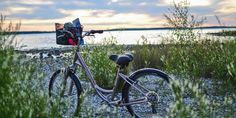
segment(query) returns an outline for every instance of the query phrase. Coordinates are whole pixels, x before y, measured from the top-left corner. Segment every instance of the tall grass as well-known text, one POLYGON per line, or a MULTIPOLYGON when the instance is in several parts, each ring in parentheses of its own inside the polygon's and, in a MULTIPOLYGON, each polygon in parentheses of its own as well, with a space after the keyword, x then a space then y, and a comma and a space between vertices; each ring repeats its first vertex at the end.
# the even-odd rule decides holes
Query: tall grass
POLYGON ((175 79, 172 82, 172 86, 176 100, 171 109, 169 116, 172 117, 215 117, 219 115, 222 117, 235 117, 235 106, 234 106, 236 99, 235 93, 236 71, 235 64, 236 55, 235 51, 236 47, 236 38, 227 40, 221 40, 221 38, 202 35, 201 30, 194 30, 194 28, 202 26, 202 25, 206 19, 204 18, 199 19, 190 13, 189 4, 188 0, 183 0, 179 3, 174 3, 173 7, 169 9, 169 13, 164 15, 170 27, 174 27, 175 29, 171 31, 171 35, 163 39, 165 44, 157 45, 151 45, 146 42, 146 37, 141 37, 144 41, 143 45, 139 47, 138 46, 133 48, 134 54, 134 61, 132 66, 136 69, 146 67, 152 67, 164 70, 173 75, 175 79), (193 102, 190 104, 186 104, 186 100, 193 102), (215 99, 216 96, 224 100, 215 99))
POLYGON ((236 46, 235 40, 223 41, 217 38, 209 36, 204 38, 199 32, 193 30, 193 28, 200 26, 203 22, 203 20, 199 20, 189 13, 189 9, 186 0, 178 4, 175 4, 174 9, 176 11, 172 11, 172 16, 165 15, 170 25, 177 28, 172 32, 172 38, 175 46, 171 48, 170 52, 165 59, 166 70, 167 70, 175 74, 184 74, 189 76, 192 78, 197 78, 202 77, 219 79, 225 81, 229 81, 233 82, 235 81, 230 73, 229 66, 235 63, 235 54, 234 50, 236 46))
POLYGON ((48 104, 48 100, 46 94, 41 90, 43 89, 38 88, 39 83, 37 83, 40 78, 42 78, 42 75, 35 72, 35 67, 33 63, 29 63, 24 57, 14 51, 14 46, 12 43, 12 39, 13 41, 15 36, 14 32, 19 30, 20 24, 14 25, 10 23, 6 27, 5 18, 2 14, 1 16, 0 25, 0 111, 1 117, 15 118, 16 117, 59 117, 56 111, 56 108, 50 108, 48 104))
POLYGON ((123 52, 121 48, 119 46, 115 46, 116 43, 114 37, 110 37, 112 38, 106 38, 102 44, 98 46, 94 46, 90 47, 91 46, 83 47, 82 53, 87 65, 90 68, 95 80, 98 85, 104 88, 111 88, 113 87, 113 83, 115 79, 115 75, 117 70, 116 63, 112 61, 109 59, 109 55, 114 54, 120 54, 123 52))
POLYGON ((202 18, 199 20, 191 14, 189 9, 187 0, 183 0, 182 2, 176 3, 172 9, 170 9, 170 13, 165 15, 165 16, 169 23, 169 25, 175 27, 175 30, 172 31, 171 41, 170 42, 174 45, 169 48, 168 54, 163 56, 164 66, 165 70, 173 74, 178 78, 183 78, 181 79, 176 79, 172 84, 173 89, 175 94, 176 101, 172 109, 172 116, 175 117, 213 117, 218 116, 215 114, 221 114, 221 116, 227 116, 231 117, 235 115, 234 110, 232 103, 235 99, 235 92, 233 92, 234 88, 232 85, 235 84, 235 78, 234 74, 230 74, 231 71, 234 72, 234 66, 230 70, 230 66, 235 65, 235 54, 234 50, 236 45, 235 40, 223 41, 213 37, 203 37, 200 32, 194 30, 195 27, 199 27, 203 22, 202 18), (227 86, 223 86, 223 84, 219 84, 213 85, 213 89, 208 90, 199 80, 201 78, 205 79, 210 78, 212 82, 213 79, 217 79, 217 83, 222 83, 226 82, 227 86), (214 95, 207 95, 207 93, 213 93, 217 96, 220 96, 226 99, 223 112, 220 104, 223 104, 218 100, 208 98, 214 95), (186 96, 192 98, 196 105, 193 107, 197 109, 192 109, 193 106, 184 104, 184 99, 186 96), (226 92, 232 92, 229 97, 224 94, 218 94, 219 90, 226 92))
POLYGON ((163 69, 163 63, 161 59, 163 58, 161 58, 166 52, 168 47, 163 44, 157 45, 148 44, 147 40, 143 35, 141 38, 142 42, 140 46, 140 44, 135 46, 134 45, 132 49, 134 53, 135 54, 133 54, 135 58, 132 64, 133 70, 139 69, 142 68, 149 67, 163 69))

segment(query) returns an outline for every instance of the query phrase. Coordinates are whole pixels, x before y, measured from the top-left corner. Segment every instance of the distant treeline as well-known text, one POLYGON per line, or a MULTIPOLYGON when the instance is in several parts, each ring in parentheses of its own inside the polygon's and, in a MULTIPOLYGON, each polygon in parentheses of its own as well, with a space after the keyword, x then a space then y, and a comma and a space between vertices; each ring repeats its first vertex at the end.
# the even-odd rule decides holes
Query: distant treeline
MULTIPOLYGON (((170 27, 161 27, 159 28, 125 28, 109 29, 103 31, 124 31, 139 30, 171 30, 176 28, 170 27)), ((19 34, 30 34, 45 33, 55 33, 55 31, 19 31, 14 33, 19 34)), ((236 26, 209 26, 205 27, 198 27, 193 29, 205 29, 220 28, 236 28, 236 26)))
POLYGON ((55 31, 17 31, 19 32, 15 32, 15 34, 32 34, 45 33, 55 33, 55 31))
MULTIPOLYGON (((113 29, 103 30, 106 31, 120 31, 135 30, 170 30, 175 29, 177 28, 169 27, 161 27, 159 28, 121 28, 113 29)), ((220 28, 236 28, 236 26, 208 26, 204 27, 197 27, 193 29, 205 29, 220 28)))

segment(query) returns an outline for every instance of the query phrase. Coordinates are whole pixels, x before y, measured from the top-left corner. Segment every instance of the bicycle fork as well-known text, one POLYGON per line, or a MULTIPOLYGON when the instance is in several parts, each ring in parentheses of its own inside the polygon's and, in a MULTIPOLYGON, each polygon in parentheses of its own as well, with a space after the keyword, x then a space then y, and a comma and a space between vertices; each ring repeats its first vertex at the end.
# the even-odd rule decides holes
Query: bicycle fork
MULTIPOLYGON (((67 79, 69 74, 68 71, 68 69, 64 68, 62 69, 61 70, 61 71, 64 75, 62 85, 62 91, 60 92, 60 96, 62 96, 62 98, 65 94, 66 87, 67 83, 67 79)), ((72 80, 70 83, 68 94, 69 95, 71 95, 73 88, 73 86, 74 84, 72 80)))

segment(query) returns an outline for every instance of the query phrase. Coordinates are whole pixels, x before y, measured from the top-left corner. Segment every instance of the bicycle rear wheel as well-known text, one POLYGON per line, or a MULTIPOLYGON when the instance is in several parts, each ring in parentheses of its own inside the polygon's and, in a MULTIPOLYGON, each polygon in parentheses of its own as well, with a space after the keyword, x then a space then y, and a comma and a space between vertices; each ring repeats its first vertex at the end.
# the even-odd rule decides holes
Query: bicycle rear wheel
POLYGON ((142 72, 130 78, 130 79, 134 81, 132 85, 126 83, 123 90, 122 94, 124 102, 127 103, 143 98, 147 99, 148 102, 146 102, 139 104, 127 105, 126 107, 129 112, 132 116, 143 118, 161 117, 165 117, 168 113, 168 109, 173 101, 174 101, 174 98, 172 90, 168 80, 165 78, 163 78, 156 73, 150 73, 142 72), (143 92, 143 93, 137 90, 137 88, 143 92))
POLYGON ((59 111, 63 117, 71 117, 74 115, 79 115, 76 113, 79 113, 79 98, 82 91, 81 85, 78 79, 73 73, 69 72, 67 76, 68 77, 65 77, 65 73, 60 70, 57 70, 52 76, 50 79, 49 86, 49 93, 50 101, 51 105, 57 105, 57 106, 59 109, 59 111))

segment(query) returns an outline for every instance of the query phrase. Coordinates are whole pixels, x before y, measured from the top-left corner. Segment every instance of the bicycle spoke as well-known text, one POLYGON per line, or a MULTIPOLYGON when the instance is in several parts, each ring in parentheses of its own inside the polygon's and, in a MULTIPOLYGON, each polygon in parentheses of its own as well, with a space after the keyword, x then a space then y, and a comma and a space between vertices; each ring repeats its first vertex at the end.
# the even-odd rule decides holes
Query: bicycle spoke
POLYGON ((136 114, 141 117, 152 117, 157 115, 161 116, 165 116, 167 113, 166 109, 164 108, 168 108, 170 104, 173 100, 172 89, 171 91, 170 87, 167 82, 163 79, 157 76, 153 75, 144 75, 137 78, 138 79, 134 82, 134 86, 136 87, 130 86, 129 91, 128 97, 129 101, 133 101, 142 97, 144 97, 144 95, 139 92, 135 87, 139 88, 140 90, 145 91, 146 96, 148 96, 148 102, 146 103, 137 104, 131 105, 133 110, 135 113, 136 114))
POLYGON ((69 77, 65 79, 63 75, 64 75, 63 73, 59 73, 54 79, 53 84, 51 85, 52 87, 50 91, 52 100, 54 103, 52 104, 58 104, 59 106, 59 112, 61 112, 62 116, 65 117, 72 117, 72 116, 75 112, 77 110, 78 100, 78 91, 72 79, 69 77))

